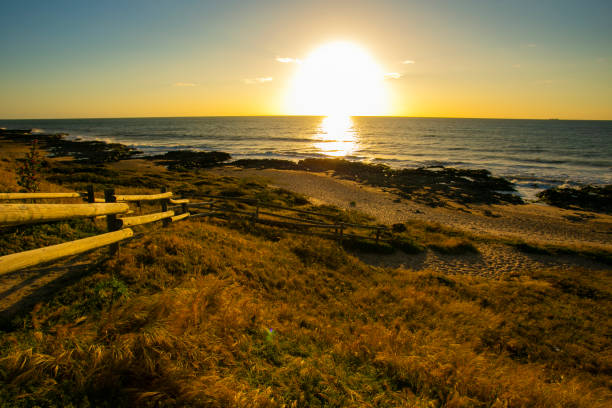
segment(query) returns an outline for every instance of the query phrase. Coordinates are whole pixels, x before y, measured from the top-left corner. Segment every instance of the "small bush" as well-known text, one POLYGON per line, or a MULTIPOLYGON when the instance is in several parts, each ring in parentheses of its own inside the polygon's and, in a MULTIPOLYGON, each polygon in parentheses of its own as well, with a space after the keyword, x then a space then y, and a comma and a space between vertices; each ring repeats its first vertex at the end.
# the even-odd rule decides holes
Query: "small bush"
POLYGON ((466 239, 454 237, 446 238, 438 243, 433 243, 428 246, 436 251, 447 254, 455 254, 474 253, 478 253, 478 251, 474 244, 466 239))
POLYGON ((17 184, 22 187, 27 192, 36 192, 39 190, 40 176, 40 172, 42 168, 42 160, 41 158, 37 139, 34 139, 31 144, 29 151, 21 161, 17 168, 16 172, 18 177, 17 180, 17 184))

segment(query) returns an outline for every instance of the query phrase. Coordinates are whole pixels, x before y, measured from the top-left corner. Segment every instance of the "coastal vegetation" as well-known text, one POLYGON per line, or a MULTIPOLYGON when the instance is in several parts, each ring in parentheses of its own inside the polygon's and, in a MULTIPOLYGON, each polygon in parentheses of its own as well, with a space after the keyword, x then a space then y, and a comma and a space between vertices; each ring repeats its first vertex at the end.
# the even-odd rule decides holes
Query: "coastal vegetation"
POLYGON ((545 270, 496 280, 369 267, 334 243, 320 238, 285 237, 277 241, 214 224, 189 222, 147 234, 146 238, 123 247, 118 256, 93 266, 91 271, 13 323, 13 328, 1 336, 0 378, 3 384, 0 395, 13 406, 49 405, 64 406, 171 405, 240 406, 384 406, 402 404, 426 406, 607 406, 610 375, 609 313, 612 297, 609 274, 572 270, 545 270))
MULTIPOLYGON (((534 407, 606 407, 611 402, 612 367, 611 338, 612 282, 608 269, 544 268, 507 274, 497 279, 372 266, 362 260, 363 250, 421 252, 432 250, 458 257, 488 243, 511 245, 523 250, 582 256, 581 249, 474 234, 419 220, 388 226, 388 240, 378 248, 349 240, 343 243, 232 219, 181 222, 165 228, 139 227, 145 235, 124 245, 112 258, 103 250, 87 255, 88 268, 35 305, 3 319, 0 337, 0 406, 208 406, 295 407, 299 406, 534 407)), ((120 193, 158 192, 165 185, 182 198, 203 199, 210 195, 245 199, 227 204, 248 210, 249 200, 324 213, 325 218, 376 225, 376 220, 358 211, 311 203, 309 198, 268 184, 265 180, 217 175, 200 168, 126 167, 77 162, 50 158, 41 175, 43 189, 80 191, 92 183, 97 191, 113 186, 120 193)), ((3 229, 0 241, 1 255, 100 233, 104 227, 100 221, 81 220, 3 229)), ((0 165, 0 187, 7 191, 17 189, 16 159, 4 157, 0 165)), ((355 174, 341 162, 309 162, 313 167, 335 165, 340 174, 355 174)))
MULTIPOLYGON (((400 197, 423 203, 433 207, 446 205, 449 200, 463 205, 504 203, 519 204, 524 203, 509 180, 494 176, 485 169, 457 169, 438 166, 412 169, 395 169, 383 164, 364 163, 340 159, 307 159, 296 161, 269 159, 243 159, 231 161, 229 153, 215 151, 207 152, 178 150, 158 155, 148 156, 144 158, 165 166, 172 171, 184 172, 188 170, 203 169, 225 165, 262 169, 295 170, 314 172, 332 172, 335 176, 393 190, 400 197)), ((70 162, 54 166, 53 171, 58 174, 50 180, 60 183, 70 176, 74 162, 94 165, 87 167, 90 171, 81 171, 80 181, 104 184, 117 177, 117 173, 105 168, 102 164, 136 157, 142 155, 138 150, 118 143, 107 143, 99 141, 68 140, 65 134, 36 134, 37 141, 55 157, 73 157, 70 162)), ((537 198, 542 202, 559 207, 607 213, 611 212, 612 186, 587 186, 575 188, 552 187, 539 193, 537 198)), ((29 129, 15 130, 0 130, 0 136, 6 139, 23 142, 31 142, 33 137, 29 129)), ((134 185, 138 183, 136 175, 124 185, 134 185)), ((144 186, 155 180, 141 180, 140 184, 144 186)))

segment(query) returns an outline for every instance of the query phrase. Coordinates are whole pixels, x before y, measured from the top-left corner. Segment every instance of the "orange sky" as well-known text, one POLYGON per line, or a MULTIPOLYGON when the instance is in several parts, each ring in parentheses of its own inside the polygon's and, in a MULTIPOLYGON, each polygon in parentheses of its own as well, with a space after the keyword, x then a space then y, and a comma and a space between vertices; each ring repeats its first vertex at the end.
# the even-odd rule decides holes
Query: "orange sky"
POLYGON ((8 23, 0 27, 0 46, 3 61, 0 65, 0 118, 39 118, 318 114, 315 105, 352 114, 380 114, 400 116, 594 119, 612 119, 612 30, 607 17, 612 15, 611 2, 595 1, 587 8, 571 2, 515 2, 511 4, 470 1, 460 2, 361 1, 287 2, 156 2, 132 1, 128 5, 40 2, 36 5, 10 4, 4 11, 8 23), (311 54, 322 46, 338 41, 350 42, 360 48, 378 68, 365 72, 359 71, 365 63, 337 62, 317 62, 327 70, 342 64, 344 71, 330 75, 299 74, 311 54), (310 102, 295 110, 295 99, 307 94, 310 102), (370 109, 366 102, 384 94, 384 101, 370 109), (307 78, 296 95, 296 77, 307 78), (19 23, 28 20, 27 30, 19 23), (329 100, 342 107, 331 107, 329 100), (351 97, 336 97, 339 92, 351 97))

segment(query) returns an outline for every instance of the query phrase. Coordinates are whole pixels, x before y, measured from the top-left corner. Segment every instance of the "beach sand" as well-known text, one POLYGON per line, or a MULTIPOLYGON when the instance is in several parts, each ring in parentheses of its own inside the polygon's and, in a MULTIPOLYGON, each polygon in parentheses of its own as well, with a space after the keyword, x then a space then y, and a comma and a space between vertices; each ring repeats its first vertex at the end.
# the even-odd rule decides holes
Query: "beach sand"
MULTIPOLYGON (((263 178, 273 185, 304 194, 314 204, 329 204, 375 216, 378 222, 389 225, 413 220, 432 222, 485 237, 500 237, 555 244, 588 245, 612 251, 612 216, 582 211, 574 211, 538 204, 514 205, 471 205, 467 207, 451 203, 443 207, 432 207, 409 200, 401 199, 389 189, 373 187, 321 173, 266 169, 260 170, 231 167, 221 167, 209 170, 213 174, 242 178, 263 178)), ((418 271, 426 270, 446 274, 466 274, 490 278, 501 278, 513 274, 524 274, 544 268, 564 268, 575 267, 609 271, 610 266, 576 256, 556 256, 524 253, 510 246, 484 240, 475 243, 479 253, 443 254, 429 249, 419 254, 407 254, 400 251, 390 254, 354 253, 362 260, 372 265, 418 271)), ((0 277, 0 311, 23 306, 24 297, 35 300, 83 269, 105 250, 100 250, 91 254, 58 262, 43 268, 32 268, 0 277)), ((141 159, 119 161, 108 165, 116 170, 135 170, 150 174, 166 172, 166 168, 141 159)), ((17 189, 10 161, 0 162, 0 182, 8 192, 17 189)), ((23 145, 3 143, 2 157, 13 159, 22 156, 26 149, 23 145)), ((64 187, 44 182, 41 187, 46 191, 65 191, 64 187)))
MULTIPOLYGON (((232 167, 212 169, 216 174, 237 177, 262 177, 274 185, 303 194, 316 204, 329 204, 348 209, 354 209, 375 217, 380 223, 391 224, 414 220, 432 222, 481 236, 514 239, 564 245, 585 245, 612 250, 612 216, 582 211, 567 210, 541 204, 509 205, 472 205, 468 208, 449 203, 447 207, 431 207, 408 200, 401 199, 389 189, 368 186, 352 181, 340 179, 327 174, 298 171, 265 169, 244 169, 232 167)), ((458 273, 490 277, 500 277, 510 274, 524 274, 537 269, 578 267, 590 269, 610 269, 607 265, 574 256, 555 256, 536 254, 527 254, 507 245, 477 242, 476 246, 479 252, 475 254, 447 255, 430 250, 414 255, 399 251, 391 255, 369 254, 358 254, 361 259, 373 265, 414 270, 430 270, 436 272, 453 274, 458 273)))
POLYGON ((368 186, 352 181, 340 179, 327 174, 298 171, 265 169, 258 170, 227 167, 212 170, 216 173, 236 177, 263 177, 276 186, 300 193, 311 198, 314 203, 325 203, 348 209, 354 209, 373 216, 381 223, 392 224, 415 220, 432 222, 478 234, 544 241, 553 244, 575 244, 579 243, 604 246, 612 248, 612 216, 582 211, 566 210, 542 204, 508 205, 472 205, 468 207, 448 203, 447 207, 432 207, 409 200, 401 199, 389 189, 368 186))

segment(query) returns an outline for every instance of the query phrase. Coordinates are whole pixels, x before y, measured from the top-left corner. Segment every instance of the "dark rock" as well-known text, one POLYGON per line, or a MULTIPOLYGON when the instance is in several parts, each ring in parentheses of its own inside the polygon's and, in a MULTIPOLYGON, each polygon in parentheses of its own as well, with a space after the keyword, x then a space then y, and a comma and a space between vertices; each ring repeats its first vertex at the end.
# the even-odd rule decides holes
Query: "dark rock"
POLYGON ((415 169, 393 169, 383 164, 371 164, 340 159, 307 158, 296 163, 284 160, 248 160, 232 162, 231 164, 246 167, 251 167, 299 170, 315 172, 325 172, 332 171, 334 175, 342 178, 365 183, 373 186, 397 189, 397 194, 405 198, 421 202, 431 206, 443 206, 443 199, 450 199, 464 204, 473 203, 523 203, 522 199, 514 194, 515 190, 513 184, 504 178, 492 176, 488 170, 480 170, 445 168, 440 166, 415 169))
POLYGON ((283 170, 298 170, 299 168, 298 164, 294 162, 289 160, 271 159, 240 159, 227 164, 246 168, 250 168, 265 169, 269 168, 283 170))
POLYGON ((556 187, 545 190, 537 194, 539 201, 555 206, 563 208, 568 208, 579 209, 598 212, 608 213, 612 213, 612 185, 598 186, 587 185, 575 188, 562 188, 556 187))
POLYGON ((169 170, 175 170, 179 171, 188 169, 203 168, 208 168, 217 166, 231 158, 230 154, 224 152, 214 151, 204 152, 185 150, 178 150, 159 155, 146 157, 147 159, 154 160, 161 164, 167 165, 169 170))
POLYGON ((407 228, 404 223, 397 223, 392 225, 392 231, 396 233, 406 232, 407 228))
POLYGON ((63 133, 55 134, 31 134, 29 130, 0 130, 0 137, 12 140, 29 143, 34 140, 38 141, 42 148, 49 151, 52 157, 58 157, 69 156, 74 158, 77 162, 98 163, 105 163, 128 159, 141 152, 135 149, 119 143, 107 143, 100 141, 66 140, 67 134, 63 133))

